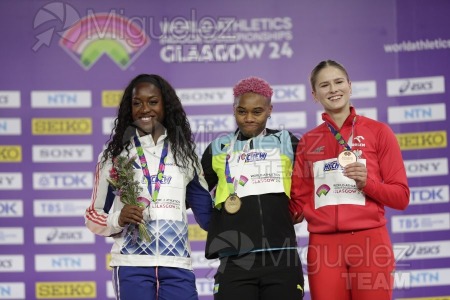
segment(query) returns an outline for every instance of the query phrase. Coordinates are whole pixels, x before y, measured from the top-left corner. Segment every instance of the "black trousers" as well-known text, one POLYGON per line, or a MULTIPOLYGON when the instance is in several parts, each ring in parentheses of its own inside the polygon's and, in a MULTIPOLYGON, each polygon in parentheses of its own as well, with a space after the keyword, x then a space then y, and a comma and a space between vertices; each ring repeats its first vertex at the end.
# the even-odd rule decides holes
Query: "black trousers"
POLYGON ((237 256, 232 256, 221 258, 219 267, 215 276, 214 295, 214 300, 261 300, 288 299, 290 300, 303 299, 303 293, 304 281, 302 268, 299 256, 296 249, 284 250, 253 252, 237 256))

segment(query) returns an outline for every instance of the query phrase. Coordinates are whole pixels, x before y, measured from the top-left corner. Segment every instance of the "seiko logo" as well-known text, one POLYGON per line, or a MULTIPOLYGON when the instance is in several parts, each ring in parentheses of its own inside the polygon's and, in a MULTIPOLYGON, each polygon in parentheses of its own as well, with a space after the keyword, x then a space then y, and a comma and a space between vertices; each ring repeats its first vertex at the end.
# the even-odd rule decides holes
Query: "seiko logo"
POLYGON ((21 162, 22 160, 22 150, 21 146, 7 145, 9 146, 0 146, 0 162, 21 162))
POLYGON ((78 298, 97 298, 96 285, 96 281, 83 282, 80 281, 76 282, 36 282, 36 298, 40 299, 63 298, 71 298, 73 299, 78 298))
POLYGON ((92 119, 88 118, 32 118, 32 131, 34 135, 88 135, 92 134, 92 119))

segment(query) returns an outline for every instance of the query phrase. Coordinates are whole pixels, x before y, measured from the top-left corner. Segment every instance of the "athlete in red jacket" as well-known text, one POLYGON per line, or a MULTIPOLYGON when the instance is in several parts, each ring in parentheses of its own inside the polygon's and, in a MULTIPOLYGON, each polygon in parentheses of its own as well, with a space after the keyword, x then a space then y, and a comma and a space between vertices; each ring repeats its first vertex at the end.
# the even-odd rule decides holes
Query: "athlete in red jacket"
POLYGON ((325 111, 322 116, 324 123, 304 135, 298 145, 292 179, 290 210, 297 223, 304 217, 307 221, 310 234, 308 252, 308 273, 311 296, 313 300, 332 299, 361 299, 370 300, 391 299, 393 282, 394 260, 392 247, 386 227, 385 206, 401 210, 405 209, 409 202, 409 190, 403 161, 398 143, 391 129, 385 124, 356 114, 355 109, 350 105, 351 83, 344 67, 335 61, 329 60, 320 63, 312 70, 311 77, 312 93, 316 101, 322 105, 325 111))

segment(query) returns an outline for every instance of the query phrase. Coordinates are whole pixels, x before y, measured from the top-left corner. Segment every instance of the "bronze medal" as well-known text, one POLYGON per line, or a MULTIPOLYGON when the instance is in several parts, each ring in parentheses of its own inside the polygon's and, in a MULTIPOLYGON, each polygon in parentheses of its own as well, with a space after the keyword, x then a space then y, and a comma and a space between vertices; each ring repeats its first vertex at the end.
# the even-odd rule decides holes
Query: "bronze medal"
POLYGON ((343 168, 347 165, 353 163, 357 161, 357 157, 353 152, 349 150, 344 150, 346 151, 342 151, 338 156, 338 162, 343 168))
POLYGON ((238 212, 240 210, 241 206, 241 199, 235 194, 230 194, 230 195, 226 200, 224 203, 224 208, 226 212, 230 214, 234 214, 238 212))

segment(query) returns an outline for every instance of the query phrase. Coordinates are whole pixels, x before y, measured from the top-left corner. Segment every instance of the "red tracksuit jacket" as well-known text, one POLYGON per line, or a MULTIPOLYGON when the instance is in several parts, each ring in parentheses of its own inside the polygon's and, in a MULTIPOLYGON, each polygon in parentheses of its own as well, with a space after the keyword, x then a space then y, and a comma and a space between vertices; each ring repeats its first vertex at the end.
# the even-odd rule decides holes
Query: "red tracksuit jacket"
MULTIPOLYGON (((347 142, 352 134, 352 151, 356 151, 360 158, 366 159, 366 165, 368 174, 367 183, 362 191, 365 196, 365 205, 356 205, 346 204, 322 206, 316 209, 314 202, 314 195, 317 191, 318 187, 314 185, 313 163, 322 160, 336 158, 343 148, 337 141, 325 123, 306 133, 301 139, 298 145, 292 179, 290 210, 292 214, 296 212, 303 212, 308 224, 308 232, 319 233, 327 233, 375 228, 386 224, 385 211, 384 206, 402 210, 406 208, 409 202, 409 190, 403 161, 399 145, 393 132, 386 124, 361 116, 357 116, 355 109, 351 107, 351 113, 339 131, 347 142), (356 115, 356 123, 352 126, 353 119, 356 115)), ((328 114, 324 113, 322 117, 324 121, 332 124, 334 128, 338 128, 328 114)))

